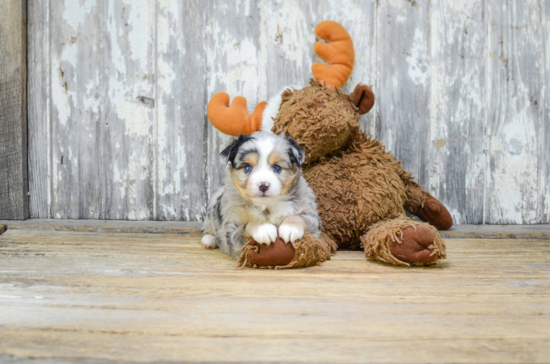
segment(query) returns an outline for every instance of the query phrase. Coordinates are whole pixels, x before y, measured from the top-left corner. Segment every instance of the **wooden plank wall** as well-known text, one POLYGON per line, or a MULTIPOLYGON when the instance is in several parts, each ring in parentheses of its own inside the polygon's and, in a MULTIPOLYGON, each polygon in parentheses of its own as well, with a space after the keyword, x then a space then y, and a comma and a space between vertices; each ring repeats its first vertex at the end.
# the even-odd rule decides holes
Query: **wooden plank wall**
POLYGON ((27 14, 26 1, 22 0, 5 0, 0 3, 0 219, 26 219, 29 213, 28 202, 27 163, 27 74, 27 45, 26 40, 27 36, 26 19, 27 14))
POLYGON ((355 40, 357 64, 346 89, 351 90, 359 81, 372 85, 377 97, 376 107, 361 120, 362 127, 385 143, 424 186, 448 206, 457 224, 501 223, 514 224, 550 223, 549 104, 545 86, 550 80, 550 3, 536 0, 431 0, 278 1, 258 0, 226 1, 96 0, 29 0, 29 142, 30 214, 36 218, 171 220, 201 220, 210 193, 219 185, 221 170, 216 157, 229 139, 211 127, 204 116, 207 102, 215 92, 246 96, 250 109, 288 84, 306 85, 313 61, 314 25, 327 18, 343 23, 355 40))

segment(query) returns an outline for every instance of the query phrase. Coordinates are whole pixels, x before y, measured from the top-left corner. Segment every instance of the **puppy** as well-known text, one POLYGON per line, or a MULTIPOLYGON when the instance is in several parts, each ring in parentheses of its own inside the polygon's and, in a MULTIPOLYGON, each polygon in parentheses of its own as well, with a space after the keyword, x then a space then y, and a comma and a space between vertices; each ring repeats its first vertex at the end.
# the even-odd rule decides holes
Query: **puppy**
POLYGON ((221 163, 227 166, 223 186, 211 198, 202 230, 204 235, 201 241, 206 248, 219 248, 234 258, 238 258, 242 248, 250 238, 261 244, 269 244, 275 241, 278 236, 288 244, 303 237, 305 230, 316 237, 321 235, 321 221, 317 212, 316 197, 304 178, 300 167, 305 158, 304 152, 292 138, 284 135, 276 135, 270 132, 257 131, 249 135, 241 135, 219 154, 221 163))

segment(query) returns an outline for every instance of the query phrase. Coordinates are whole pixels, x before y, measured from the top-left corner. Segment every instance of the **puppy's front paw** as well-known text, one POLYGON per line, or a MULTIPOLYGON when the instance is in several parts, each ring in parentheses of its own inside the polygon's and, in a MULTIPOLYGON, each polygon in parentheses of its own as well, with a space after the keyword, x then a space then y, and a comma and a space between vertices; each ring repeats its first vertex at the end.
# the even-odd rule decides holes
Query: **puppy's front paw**
POLYGON ((208 249, 216 249, 217 247, 215 236, 207 234, 202 237, 201 242, 204 247, 208 249))
POLYGON ((273 224, 267 223, 263 223, 257 227, 252 235, 253 239, 258 243, 262 244, 266 244, 268 245, 276 240, 277 236, 277 228, 273 224))
POLYGON ((297 240, 303 237, 304 233, 304 229, 303 225, 299 224, 289 223, 282 223, 279 228, 279 237, 286 243, 292 243, 297 240))

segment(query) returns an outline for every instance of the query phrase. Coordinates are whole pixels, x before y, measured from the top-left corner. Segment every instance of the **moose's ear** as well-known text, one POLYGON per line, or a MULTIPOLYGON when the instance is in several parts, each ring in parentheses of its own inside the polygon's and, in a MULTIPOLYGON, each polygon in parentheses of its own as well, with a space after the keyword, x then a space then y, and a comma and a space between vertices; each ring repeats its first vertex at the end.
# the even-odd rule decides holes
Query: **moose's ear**
POLYGON ((290 147, 288 151, 290 160, 292 164, 296 164, 298 168, 299 167, 304 163, 305 159, 305 153, 303 149, 299 146, 295 139, 283 133, 284 136, 290 145, 290 147))
POLYGON ((221 164, 225 166, 229 161, 234 166, 235 159, 241 146, 247 141, 253 138, 249 135, 245 135, 239 134, 238 138, 236 138, 221 152, 219 156, 221 164))
POLYGON ((356 107, 356 111, 361 115, 366 113, 370 111, 373 106, 375 102, 375 96, 369 86, 361 84, 358 84, 355 89, 351 94, 350 97, 353 103, 356 107))

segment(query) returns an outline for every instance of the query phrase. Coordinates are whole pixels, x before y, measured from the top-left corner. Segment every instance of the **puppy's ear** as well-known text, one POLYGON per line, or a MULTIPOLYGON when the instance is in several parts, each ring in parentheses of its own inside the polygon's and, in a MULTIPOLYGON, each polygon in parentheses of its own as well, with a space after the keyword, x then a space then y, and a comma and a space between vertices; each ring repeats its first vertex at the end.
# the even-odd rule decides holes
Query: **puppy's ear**
POLYGON ((224 165, 224 166, 228 163, 230 154, 233 147, 234 142, 235 144, 236 139, 234 139, 231 144, 224 149, 219 155, 219 158, 220 164, 224 165))
POLYGON ((299 168, 302 165, 305 159, 305 153, 303 149, 298 145, 294 138, 291 137, 283 133, 284 136, 288 142, 290 146, 289 150, 288 151, 290 160, 292 164, 296 164, 299 168))
POLYGON ((235 159, 238 153, 240 147, 247 141, 253 139, 249 135, 245 135, 239 134, 238 138, 235 139, 221 152, 219 156, 221 164, 225 166, 229 162, 234 166, 235 159))

